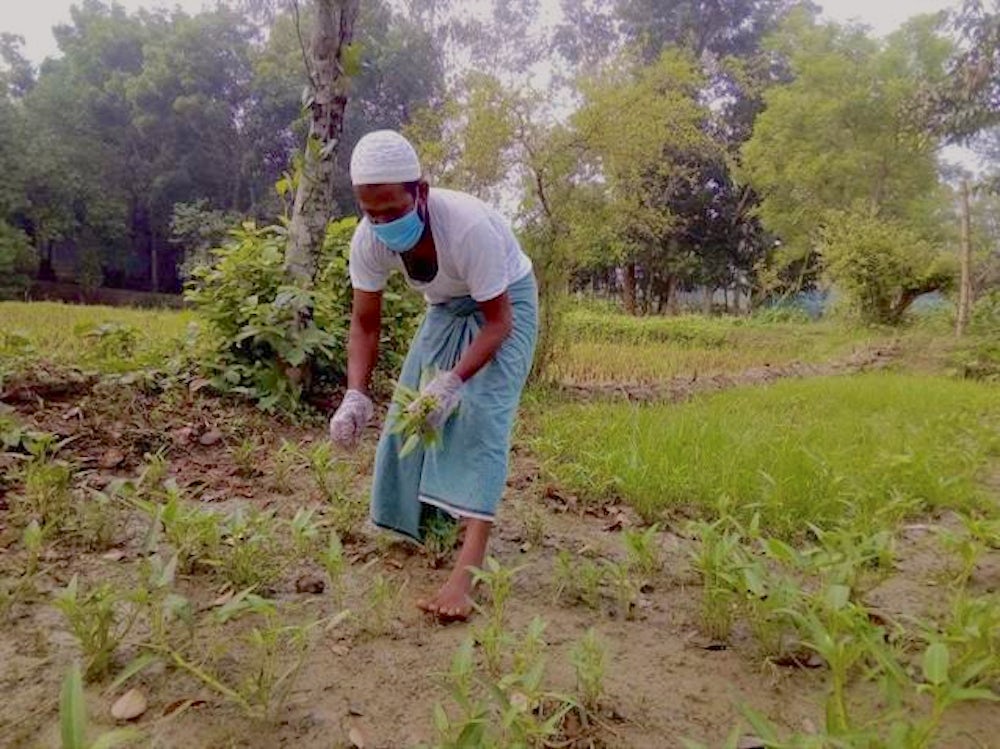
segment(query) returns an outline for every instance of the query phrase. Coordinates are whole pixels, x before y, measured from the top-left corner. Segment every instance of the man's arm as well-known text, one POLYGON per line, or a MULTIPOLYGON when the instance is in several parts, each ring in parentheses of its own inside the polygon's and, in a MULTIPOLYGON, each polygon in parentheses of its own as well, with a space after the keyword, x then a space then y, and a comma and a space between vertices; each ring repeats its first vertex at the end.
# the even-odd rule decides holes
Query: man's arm
POLYGON ((367 394, 369 390, 371 375, 377 361, 381 324, 382 292, 369 292, 356 289, 353 291, 352 312, 348 344, 348 388, 367 394))
POLYGON ((478 304, 485 318, 484 324, 462 356, 452 372, 465 382, 490 361, 512 330, 513 324, 513 312, 509 297, 506 291, 494 298, 478 304))

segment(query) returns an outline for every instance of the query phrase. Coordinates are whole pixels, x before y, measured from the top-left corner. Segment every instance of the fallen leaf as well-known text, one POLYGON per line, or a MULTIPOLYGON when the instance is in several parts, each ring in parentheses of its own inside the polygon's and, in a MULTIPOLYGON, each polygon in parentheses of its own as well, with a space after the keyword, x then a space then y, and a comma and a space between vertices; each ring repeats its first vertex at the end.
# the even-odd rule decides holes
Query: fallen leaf
POLYGON ((102 558, 111 561, 120 561, 126 556, 124 551, 120 549, 113 549, 102 555, 102 558))
POLYGON ((83 412, 79 406, 75 406, 67 411, 62 418, 67 421, 73 418, 83 418, 83 412))
POLYGON ((120 697, 114 704, 111 709, 112 716, 117 720, 134 720, 147 711, 147 701, 144 695, 140 690, 133 688, 120 697))
POLYGON ((737 749, 767 749, 767 744, 759 738, 754 736, 745 735, 739 738, 736 745, 737 749))
POLYGON ((349 648, 343 645, 331 645, 330 648, 331 652, 339 656, 346 656, 349 652, 349 648))
POLYGON ((162 715, 165 717, 176 713, 179 714, 189 709, 201 707, 208 704, 206 700, 202 699, 197 699, 189 698, 187 699, 177 700, 170 703, 164 708, 162 715))
POLYGON ((123 463, 125 459, 124 453, 119 448, 110 448, 102 455, 99 461, 99 466, 103 469, 112 469, 117 467, 123 463))
POLYGON ((201 435, 198 442, 203 446, 211 446, 219 442, 222 438, 222 433, 216 429, 212 429, 201 435))

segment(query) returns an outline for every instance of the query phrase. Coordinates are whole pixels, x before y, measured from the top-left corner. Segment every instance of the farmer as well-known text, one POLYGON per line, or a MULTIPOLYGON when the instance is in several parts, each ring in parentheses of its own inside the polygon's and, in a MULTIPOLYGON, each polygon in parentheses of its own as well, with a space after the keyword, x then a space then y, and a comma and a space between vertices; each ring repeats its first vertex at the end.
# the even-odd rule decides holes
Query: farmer
POLYGON ((409 409, 436 404, 426 420, 442 437, 436 446, 399 456, 405 437, 390 432, 400 406, 392 405, 377 448, 370 512, 374 523, 422 543, 429 523, 439 517, 462 523, 464 538, 454 570, 436 596, 417 605, 444 621, 466 620, 472 611, 470 569, 483 564, 489 534, 506 481, 511 432, 521 393, 531 366, 537 334, 537 288, 530 259, 523 252, 509 225, 498 213, 472 195, 428 186, 413 146, 399 133, 382 129, 363 136, 353 151, 349 171, 363 217, 352 238, 349 266, 354 296, 348 348, 348 390, 330 422, 331 439, 340 446, 354 447, 375 411, 368 391, 380 335, 382 293, 391 270, 401 269, 409 286, 422 292, 429 306, 402 367, 399 384, 418 391, 423 372, 433 375, 409 409))

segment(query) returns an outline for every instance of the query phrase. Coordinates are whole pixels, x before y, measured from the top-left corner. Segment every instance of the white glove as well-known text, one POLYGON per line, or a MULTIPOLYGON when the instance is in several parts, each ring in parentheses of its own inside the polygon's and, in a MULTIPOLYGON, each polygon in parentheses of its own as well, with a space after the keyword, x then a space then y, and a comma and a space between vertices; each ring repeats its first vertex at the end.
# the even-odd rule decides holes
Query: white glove
POLYGON ((329 424, 330 438, 336 444, 345 448, 353 448, 357 443, 365 427, 374 415, 374 406, 370 398, 358 390, 351 389, 346 392, 341 404, 332 417, 329 424))
POLYGON ((421 391, 419 397, 410 404, 407 410, 412 413, 420 410, 422 401, 427 398, 435 398, 437 405, 426 417, 427 425, 436 430, 440 430, 457 407, 461 399, 460 390, 464 382, 450 370, 439 374, 426 385, 421 391))

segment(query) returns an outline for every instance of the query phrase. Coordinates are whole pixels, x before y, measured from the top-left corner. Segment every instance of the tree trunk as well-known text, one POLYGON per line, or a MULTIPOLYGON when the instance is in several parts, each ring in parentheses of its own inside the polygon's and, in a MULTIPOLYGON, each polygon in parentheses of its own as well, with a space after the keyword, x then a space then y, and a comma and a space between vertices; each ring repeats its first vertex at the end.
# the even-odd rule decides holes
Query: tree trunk
POLYGON ((710 315, 712 311, 712 305, 714 290, 707 284, 702 287, 702 312, 706 315, 710 315))
POLYGON ((963 180, 961 186, 961 235, 960 258, 961 273, 956 328, 956 334, 959 338, 964 335, 969 321, 972 303, 971 268, 970 208, 969 203, 969 186, 967 180, 963 180))
POLYGON ((360 0, 315 0, 316 17, 309 58, 309 75, 312 87, 310 130, 288 231, 286 267, 290 274, 298 280, 311 284, 317 271, 317 259, 323 245, 327 223, 333 211, 333 178, 336 154, 342 132, 347 97, 346 74, 342 63, 345 48, 351 44, 360 0))
POLYGON ((671 273, 667 278, 666 283, 666 287, 667 307, 668 313, 675 316, 679 314, 679 307, 677 295, 677 277, 671 273))
POLYGON ((149 242, 150 252, 150 277, 151 291, 156 294, 159 290, 159 257, 155 234, 150 230, 149 242))
POLYGON ((636 315, 636 264, 633 262, 628 262, 624 265, 623 284, 623 291, 625 312, 630 315, 636 315))

